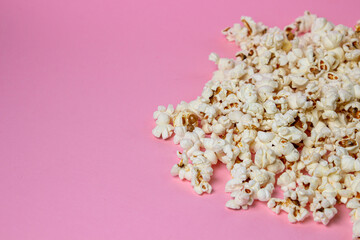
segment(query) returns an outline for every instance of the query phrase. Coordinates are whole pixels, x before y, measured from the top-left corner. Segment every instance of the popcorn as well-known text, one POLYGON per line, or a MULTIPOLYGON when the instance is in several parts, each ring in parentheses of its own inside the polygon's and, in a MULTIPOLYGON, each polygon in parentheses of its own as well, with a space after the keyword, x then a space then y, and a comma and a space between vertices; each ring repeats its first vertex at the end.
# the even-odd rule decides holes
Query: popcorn
POLYGON ((180 146, 182 147, 184 151, 188 156, 192 156, 192 155, 194 152, 199 150, 201 146, 201 142, 198 135, 194 132, 186 132, 183 138, 180 142, 180 146))
POLYGON ((282 187, 281 188, 284 192, 290 189, 295 189, 296 187, 296 177, 297 177, 295 172, 290 170, 286 170, 285 172, 280 175, 277 181, 277 184, 282 187))
POLYGON ((267 185, 265 186, 267 187, 262 188, 257 191, 257 195, 256 198, 260 201, 269 201, 271 197, 272 193, 274 189, 274 185, 271 183, 267 185))
POLYGON ((239 209, 241 208, 246 210, 250 206, 252 205, 254 200, 252 196, 253 193, 251 189, 249 188, 245 188, 245 187, 241 190, 239 190, 232 192, 231 197, 233 197, 233 199, 228 201, 226 204, 227 207, 234 209, 239 209))
POLYGON ((360 159, 356 159, 348 155, 346 155, 341 158, 341 167, 344 172, 352 172, 359 171, 360 169, 360 159))
POLYGON ((326 49, 327 50, 331 50, 336 48, 339 47, 342 40, 344 36, 339 32, 335 31, 331 31, 326 34, 327 35, 322 36, 321 41, 322 47, 326 49))
POLYGON ((305 208, 300 206, 300 204, 297 199, 291 199, 290 197, 286 197, 284 200, 275 198, 271 198, 268 202, 268 207, 272 209, 276 214, 279 214, 281 210, 282 210, 288 213, 288 218, 289 222, 294 223, 302 221, 308 216, 308 210, 305 208))
POLYGON ((187 130, 191 132, 195 129, 194 128, 198 125, 198 116, 189 110, 185 110, 187 111, 177 113, 173 118, 173 122, 175 127, 178 126, 183 126, 187 127, 187 130))
POLYGON ((332 218, 336 215, 337 211, 337 209, 333 206, 337 203, 335 198, 326 198, 318 192, 316 192, 316 196, 310 206, 310 210, 313 212, 313 217, 315 222, 321 222, 325 225, 327 225, 332 218))
POLYGON ((360 235, 360 222, 359 220, 355 222, 354 221, 353 228, 353 234, 352 238, 355 239, 359 239, 360 235))
POLYGON ((164 139, 171 137, 174 127, 170 124, 171 120, 171 115, 173 114, 174 110, 172 105, 169 105, 167 109, 163 106, 158 106, 158 111, 154 112, 154 116, 153 114, 154 119, 156 119, 156 125, 157 125, 153 130, 152 132, 154 136, 159 137, 157 138, 161 137, 164 139))
POLYGON ((186 127, 182 126, 177 126, 179 127, 175 127, 174 130, 175 135, 174 138, 174 144, 179 144, 182 139, 184 138, 187 131, 186 127))
POLYGON ((257 167, 261 168, 265 168, 270 165, 274 164, 276 159, 276 155, 274 151, 270 149, 268 150, 263 149, 259 149, 256 153, 254 162, 257 167))
POLYGON ((179 176, 179 177, 181 180, 186 179, 190 181, 191 179, 191 174, 192 164, 189 164, 187 155, 178 151, 177 154, 180 159, 181 159, 179 163, 174 165, 171 170, 171 175, 174 176, 179 176))
POLYGON ((225 192, 229 192, 231 197, 226 206, 232 209, 248 209, 256 200, 265 201, 270 209, 278 214, 282 211, 287 212, 290 223, 302 221, 311 213, 315 221, 326 225, 338 213, 335 204, 342 203, 352 210, 350 214, 353 224, 353 238, 360 239, 360 154, 359 150, 360 136, 360 23, 356 25, 355 30, 342 25, 335 25, 324 18, 320 18, 308 11, 282 30, 276 27, 270 28, 256 22, 249 17, 241 17, 241 23, 225 28, 222 32, 229 41, 234 41, 242 49, 235 54, 235 58, 223 58, 214 53, 209 54, 209 60, 214 62, 217 67, 210 81, 206 83, 200 96, 188 103, 183 101, 174 108, 171 104, 167 107, 159 106, 153 117, 157 121, 153 133, 156 137, 166 139, 174 135, 174 143, 179 144, 183 151, 177 153, 180 161, 172 167, 170 174, 189 181, 197 194, 211 193, 212 188, 210 184, 213 173, 212 165, 220 162, 226 165, 232 177, 225 186, 225 192), (283 199, 271 197, 277 184, 285 194, 283 199))

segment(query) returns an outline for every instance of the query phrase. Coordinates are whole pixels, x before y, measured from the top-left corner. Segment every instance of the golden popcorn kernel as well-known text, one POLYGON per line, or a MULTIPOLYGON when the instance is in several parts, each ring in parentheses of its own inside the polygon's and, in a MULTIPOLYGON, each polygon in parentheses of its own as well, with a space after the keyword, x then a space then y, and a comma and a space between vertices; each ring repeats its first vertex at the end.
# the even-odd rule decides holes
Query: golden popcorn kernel
POLYGON ((187 131, 192 132, 193 132, 195 128, 194 127, 193 125, 189 125, 188 127, 187 125, 187 131))
POLYGON ((191 114, 188 118, 188 122, 191 124, 197 123, 198 121, 198 116, 194 115, 196 114, 191 114))

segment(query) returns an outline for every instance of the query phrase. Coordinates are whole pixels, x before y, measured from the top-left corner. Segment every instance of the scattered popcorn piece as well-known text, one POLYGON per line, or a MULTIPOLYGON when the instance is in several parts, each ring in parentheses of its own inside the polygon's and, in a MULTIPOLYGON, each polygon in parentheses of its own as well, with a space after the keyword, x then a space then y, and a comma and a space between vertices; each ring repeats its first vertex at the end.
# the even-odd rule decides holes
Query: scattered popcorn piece
POLYGON ((325 225, 327 225, 332 218, 336 215, 337 211, 337 209, 333 206, 337 203, 335 198, 326 198, 321 194, 318 192, 316 192, 316 196, 314 197, 313 201, 310 206, 310 209, 313 213, 313 217, 315 222, 321 222, 325 225))
POLYGON ((156 119, 156 126, 153 130, 152 132, 154 136, 159 137, 157 138, 161 137, 164 139, 171 137, 174 127, 170 124, 171 120, 171 117, 174 111, 173 105, 169 105, 167 109, 163 106, 158 106, 158 111, 154 112, 154 116, 153 114, 154 119, 156 119))
POLYGON ((268 202, 268 207, 273 210, 276 214, 279 214, 281 210, 282 210, 288 213, 288 220, 292 223, 294 223, 302 221, 308 216, 308 210, 300 205, 299 201, 295 198, 296 199, 292 199, 289 195, 288 197, 285 197, 285 199, 271 198, 268 202))

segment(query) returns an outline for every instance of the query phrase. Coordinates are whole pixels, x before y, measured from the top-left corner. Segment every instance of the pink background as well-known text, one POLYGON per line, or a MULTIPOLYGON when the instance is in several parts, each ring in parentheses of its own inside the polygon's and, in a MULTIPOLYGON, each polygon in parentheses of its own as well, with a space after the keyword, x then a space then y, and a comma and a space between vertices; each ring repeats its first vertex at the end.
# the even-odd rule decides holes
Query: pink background
POLYGON ((224 166, 216 166, 213 180, 214 194, 199 197, 192 190, 189 183, 170 176, 170 168, 177 160, 172 140, 166 142, 155 139, 150 132, 155 125, 151 115, 158 105, 176 104, 183 100, 189 101, 199 95, 205 82, 210 79, 215 66, 206 59, 212 50, 223 56, 232 57, 237 48, 226 40, 219 31, 238 21, 241 15, 248 15, 271 26, 284 26, 308 9, 337 23, 353 26, 359 16, 359 1, 261 1, 218 1, 175 1, 157 0, 153 1, 109 0, 30 0, 1 0, 0 5, 0 239, 12 240, 75 239, 236 239, 351 239, 351 225, 346 208, 339 207, 340 214, 327 226, 314 223, 310 217, 302 224, 288 224, 286 213, 276 217, 263 203, 257 203, 247 211, 234 211, 226 209, 225 204, 229 197, 224 191, 224 185, 230 177, 224 166))

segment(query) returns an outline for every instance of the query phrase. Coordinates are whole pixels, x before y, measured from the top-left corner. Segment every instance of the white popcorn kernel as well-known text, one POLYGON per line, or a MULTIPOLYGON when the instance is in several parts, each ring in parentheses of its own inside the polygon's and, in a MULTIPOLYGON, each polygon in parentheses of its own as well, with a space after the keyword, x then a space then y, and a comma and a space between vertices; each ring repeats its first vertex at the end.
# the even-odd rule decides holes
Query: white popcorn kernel
POLYGON ((297 93, 290 94, 288 98, 287 98, 289 106, 292 109, 307 109, 312 107, 313 106, 313 102, 309 101, 306 100, 308 100, 307 97, 300 92, 295 92, 297 93))
POLYGON ((235 203, 239 205, 241 208, 245 210, 249 208, 248 207, 252 205, 254 200, 252 196, 253 192, 250 188, 244 187, 243 190, 240 190, 232 192, 231 196, 234 198, 235 203))
POLYGON ((316 18, 311 28, 311 32, 321 34, 323 34, 327 32, 332 30, 334 27, 334 25, 326 20, 325 18, 316 18))
POLYGON ((227 207, 231 209, 239 209, 241 208, 240 204, 238 204, 234 199, 230 199, 232 200, 227 201, 226 206, 227 207))
POLYGON ((296 174, 294 171, 286 170, 287 171, 280 175, 277 181, 277 184, 282 187, 281 188, 284 192, 290 189, 295 189, 296 187, 296 174))
POLYGON ((257 24, 253 21, 251 17, 249 17, 243 16, 245 17, 241 17, 241 20, 245 27, 246 27, 248 35, 255 35, 257 32, 257 24))
POLYGON ((244 114, 240 111, 233 111, 228 114, 228 118, 234 123, 236 123, 240 122, 242 117, 244 114))
POLYGON ((302 16, 298 18, 295 20, 297 30, 296 28, 296 32, 297 31, 300 33, 305 33, 310 31, 314 22, 316 19, 317 18, 316 15, 312 14, 308 11, 305 11, 304 16, 302 16))
POLYGON ((268 184, 265 188, 261 188, 257 193, 257 199, 260 201, 269 201, 271 197, 272 193, 274 189, 274 187, 272 183, 268 184))
POLYGON ((359 220, 360 220, 360 208, 354 208, 350 213, 351 221, 354 223, 359 220))
POLYGON ((290 208, 289 211, 288 216, 288 220, 292 223, 300 222, 304 220, 308 215, 308 210, 306 208, 298 207, 293 207, 295 208, 290 208))
POLYGON ((272 164, 267 166, 267 170, 275 174, 281 173, 285 168, 285 166, 283 162, 281 160, 277 159, 276 158, 275 163, 272 164))
POLYGON ((303 221, 308 215, 308 210, 305 208, 300 206, 296 200, 297 199, 292 199, 288 197, 284 200, 280 199, 273 199, 275 198, 270 199, 268 203, 268 207, 272 209, 276 214, 279 214, 281 209, 282 210, 288 213, 288 219, 291 223, 295 223, 301 221, 303 221))
POLYGON ((340 33, 336 31, 331 31, 326 34, 327 35, 322 36, 321 41, 323 47, 327 50, 331 50, 338 47, 339 46, 343 38, 343 35, 340 33))
POLYGON ((156 126, 152 131, 153 135, 158 138, 162 137, 164 139, 171 137, 174 127, 170 124, 171 120, 171 117, 174 112, 174 109, 172 105, 169 105, 167 109, 163 106, 159 106, 157 111, 155 111, 153 115, 154 119, 156 119, 156 126))
POLYGON ((225 71, 223 70, 229 70, 233 68, 234 68, 235 64, 233 60, 231 59, 224 58, 220 58, 218 61, 218 66, 219 70, 225 71))
POLYGON ((345 52, 345 56, 346 60, 353 61, 358 61, 360 58, 360 49, 356 49, 350 52, 346 53, 345 52))
POLYGON ((293 143, 298 143, 304 139, 305 138, 305 134, 296 128, 294 127, 280 127, 278 130, 278 134, 283 138, 293 143))
POLYGON ((279 60, 279 65, 282 66, 286 66, 284 65, 288 64, 289 61, 288 60, 287 55, 280 55, 279 60))
POLYGON ((352 191, 356 193, 360 193, 360 175, 357 175, 356 178, 352 179, 351 184, 349 184, 352 191))
POLYGON ((327 225, 332 218, 336 215, 337 211, 337 209, 333 206, 337 203, 336 202, 335 198, 326 198, 321 194, 318 192, 316 192, 316 196, 310 206, 310 210, 313 211, 313 215, 314 221, 324 223, 322 224, 327 225))
POLYGON ((350 172, 359 171, 360 169, 360 161, 359 159, 355 159, 352 157, 348 155, 346 155, 341 158, 341 167, 344 172, 350 172))
POLYGON ((355 240, 355 239, 359 239, 360 237, 360 220, 358 220, 354 222, 353 227, 353 233, 352 238, 355 240))
POLYGON ((349 201, 346 205, 346 207, 352 209, 356 209, 360 208, 360 204, 359 199, 356 199, 354 198, 350 200, 349 201))
POLYGON ((275 152, 270 149, 268 150, 262 149, 260 149, 256 152, 255 157, 255 165, 259 167, 260 168, 265 168, 269 165, 275 164, 274 163, 276 159, 276 155, 275 152))
POLYGON ((180 127, 175 127, 174 130, 175 135, 174 138, 174 142, 175 144, 179 144, 182 139, 184 138, 186 131, 186 127, 182 126, 178 126, 180 127))
POLYGON ((259 140, 263 143, 268 143, 274 139, 275 135, 275 134, 271 132, 267 132, 259 131, 257 136, 259 140))
POLYGON ((187 155, 178 151, 176 155, 180 158, 180 162, 179 163, 174 165, 171 170, 171 175, 174 176, 179 176, 179 177, 181 180, 186 179, 190 181, 191 179, 191 171, 192 165, 188 163, 188 159, 187 155))
POLYGON ((212 190, 212 189, 211 185, 207 182, 201 182, 200 184, 195 187, 194 188, 195 192, 199 194, 206 193, 210 194, 212 190))
POLYGON ((318 222, 322 222, 325 225, 327 225, 331 219, 335 216, 337 212, 336 208, 332 207, 333 208, 324 208, 326 209, 321 208, 318 210, 313 212, 314 221, 318 222))
MULTIPOLYGON (((213 92, 210 88, 204 87, 202 94, 202 97, 208 101, 210 101, 210 99, 213 95, 213 92)), ((205 104, 204 106, 206 106, 205 104)))
POLYGON ((215 53, 211 53, 209 56, 209 60, 215 62, 217 65, 219 62, 219 56, 215 53))
POLYGON ((152 132, 154 136, 159 137, 157 138, 162 137, 163 139, 167 139, 168 138, 172 135, 173 127, 170 123, 170 116, 165 113, 160 113, 157 117, 156 123, 157 125, 153 130, 152 132))
POLYGON ((233 79, 239 79, 243 77, 243 76, 247 74, 247 71, 245 69, 246 65, 244 64, 241 64, 237 65, 232 69, 228 72, 230 78, 233 79))
POLYGON ((267 100, 264 104, 264 108, 265 110, 268 115, 273 115, 279 111, 279 109, 277 107, 275 102, 271 100, 267 100))
POLYGON ((243 185, 243 183, 245 179, 238 178, 234 178, 230 180, 226 183, 225 190, 225 192, 231 192, 242 189, 243 185))
POLYGON ((258 103, 245 103, 243 109, 244 111, 254 117, 261 119, 264 111, 263 107, 258 103))
POLYGON ((174 176, 178 176, 181 168, 177 165, 179 164, 177 164, 173 166, 171 170, 171 175, 174 176))
POLYGON ((237 94, 238 98, 243 102, 251 103, 255 103, 257 100, 257 94, 255 88, 255 86, 250 84, 245 84, 240 90, 237 94))
POLYGON ((307 78, 305 78, 297 76, 291 76, 292 87, 295 88, 302 88, 306 87, 306 86, 309 81, 307 78))
POLYGON ((269 208, 277 214, 279 214, 280 213, 283 201, 282 199, 271 198, 268 202, 267 205, 269 208))
POLYGON ((260 185, 260 187, 264 187, 266 184, 271 183, 275 183, 274 173, 269 172, 264 169, 259 169, 254 166, 251 166, 250 169, 251 169, 250 174, 250 178, 260 185))
POLYGON ((210 150, 206 150, 204 153, 204 155, 211 163, 212 164, 216 164, 218 159, 214 151, 210 150))

